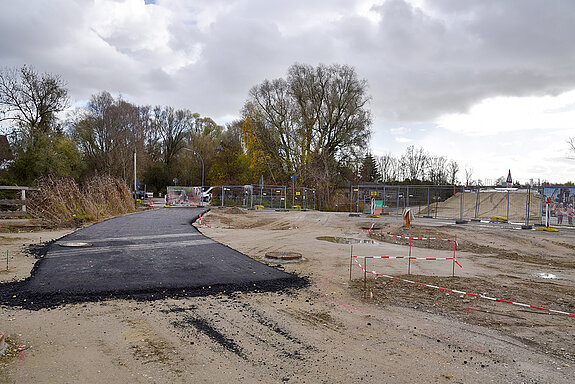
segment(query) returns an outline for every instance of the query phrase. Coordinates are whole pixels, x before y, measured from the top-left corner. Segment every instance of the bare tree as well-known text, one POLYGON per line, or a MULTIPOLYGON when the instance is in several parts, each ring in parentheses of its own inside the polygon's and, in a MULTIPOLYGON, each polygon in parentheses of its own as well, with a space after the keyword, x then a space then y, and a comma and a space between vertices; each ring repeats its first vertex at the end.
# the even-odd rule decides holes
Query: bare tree
POLYGON ((437 185, 443 185, 448 183, 448 165, 447 158, 441 156, 437 157, 430 157, 428 164, 427 178, 432 184, 437 185))
POLYGON ((305 152, 309 152, 317 158, 334 159, 338 161, 347 159, 355 153, 357 148, 361 148, 367 144, 370 137, 371 115, 366 108, 370 98, 367 94, 367 80, 359 79, 353 67, 342 65, 333 65, 329 66, 321 65, 317 67, 301 64, 295 64, 288 70, 288 81, 294 98, 299 107, 299 117, 305 139, 303 144, 305 152))
POLYGON ((148 135, 150 120, 148 107, 139 107, 120 99, 115 99, 106 91, 92 96, 85 109, 78 119, 73 124, 74 136, 86 161, 95 172, 101 172, 127 179, 131 176, 130 170, 133 151, 138 148, 140 153, 144 152, 145 141, 148 135))
POLYGON ((318 170, 311 171, 312 168, 319 168, 324 174, 326 180, 333 180, 337 167, 363 153, 370 136, 371 117, 368 110, 367 81, 358 79, 354 68, 347 66, 335 65, 314 67, 302 64, 294 64, 288 71, 287 79, 278 79, 271 81, 265 81, 251 90, 250 99, 245 105, 243 111, 244 121, 244 141, 248 147, 248 151, 255 155, 259 150, 270 164, 282 169, 284 177, 295 171, 301 175, 301 180, 305 183, 317 180, 318 170))
POLYGON ((18 69, 5 69, 0 72, 0 121, 12 121, 16 130, 22 135, 21 139, 28 140, 39 134, 46 134, 55 127, 56 114, 68 107, 68 92, 63 81, 59 76, 46 73, 40 75, 32 66, 24 66, 18 69))
POLYGON ((406 150, 405 154, 400 158, 401 167, 404 169, 405 174, 405 178, 413 181, 417 180, 421 181, 424 179, 429 157, 422 148, 416 148, 413 146, 409 146, 406 150))
POLYGON ((162 108, 158 106, 153 110, 152 127, 152 131, 160 144, 162 157, 162 161, 168 165, 171 165, 177 155, 186 144, 186 138, 190 133, 196 117, 190 111, 184 110, 175 110, 171 107, 162 108))
POLYGON ((383 183, 392 183, 398 181, 397 174, 397 164, 398 162, 396 158, 391 155, 391 152, 377 158, 377 161, 379 172, 382 178, 383 183))
POLYGON ((305 162, 306 150, 311 148, 308 134, 298 124, 296 106, 290 92, 290 86, 285 79, 276 79, 271 81, 266 81, 250 90, 250 97, 261 118, 261 124, 253 126, 257 129, 255 133, 262 147, 269 155, 272 161, 284 168, 284 173, 293 173, 297 169, 301 171, 301 165, 305 162))
POLYGON ((473 182, 472 177, 473 179, 473 170, 474 169, 465 167, 465 174, 466 186, 469 186, 474 183, 473 182))
POLYGON ((457 183, 457 175, 459 171, 459 167, 458 163, 453 160, 450 160, 448 164, 448 178, 449 184, 454 185, 457 183))

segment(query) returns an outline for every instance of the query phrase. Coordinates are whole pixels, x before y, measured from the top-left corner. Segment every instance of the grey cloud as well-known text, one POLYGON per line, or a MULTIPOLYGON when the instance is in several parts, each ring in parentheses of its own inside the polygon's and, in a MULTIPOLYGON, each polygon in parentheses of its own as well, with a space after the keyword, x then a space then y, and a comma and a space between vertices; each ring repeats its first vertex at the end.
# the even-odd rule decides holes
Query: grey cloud
POLYGON ((158 1, 149 7, 166 7, 173 11, 166 23, 170 36, 167 53, 133 48, 130 31, 122 31, 103 39, 90 28, 92 2, 59 0, 48 2, 31 0, 24 2, 3 1, 0 7, 0 66, 32 64, 40 70, 59 73, 68 83, 75 98, 82 99, 102 90, 125 93, 136 103, 190 108, 204 115, 217 116, 238 114, 250 88, 261 81, 285 75, 288 67, 294 63, 341 63, 355 66, 360 77, 368 79, 372 96, 371 107, 376 118, 391 121, 427 121, 445 113, 465 111, 483 98, 503 95, 516 96, 554 94, 575 88, 574 45, 572 38, 575 34, 575 3, 566 0, 545 2, 533 0, 511 1, 479 0, 475 1, 443 0, 426 1, 422 10, 403 0, 388 0, 372 8, 381 18, 377 24, 355 13, 356 2, 345 0, 274 2, 266 0, 244 1, 158 1), (183 57, 193 57, 200 45, 202 49, 197 61, 168 72, 165 66, 183 57))
MULTIPOLYGON (((386 80, 374 84, 376 97, 382 97, 376 108, 382 117, 404 120, 420 120, 431 119, 442 113, 463 112, 483 98, 501 95, 516 96, 554 94, 573 88, 575 84, 575 69, 566 63, 572 62, 574 44, 568 36, 575 36, 575 25, 571 22, 574 6, 566 1, 546 3, 537 1, 507 2, 469 2, 451 1, 429 2, 429 6, 440 5, 431 16, 400 0, 392 0, 375 9, 382 15, 374 51, 381 52, 387 61, 382 70, 386 80), (467 8, 460 4, 471 4, 467 8)), ((371 71, 370 78, 376 78, 377 69, 368 67, 366 71, 371 71)))

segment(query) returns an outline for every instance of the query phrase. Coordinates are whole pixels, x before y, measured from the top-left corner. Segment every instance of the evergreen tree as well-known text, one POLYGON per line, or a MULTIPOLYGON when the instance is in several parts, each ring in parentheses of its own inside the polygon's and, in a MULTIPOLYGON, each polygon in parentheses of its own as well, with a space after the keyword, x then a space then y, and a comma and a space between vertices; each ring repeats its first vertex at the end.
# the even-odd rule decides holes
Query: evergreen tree
POLYGON ((381 176, 378 169, 375 158, 368 152, 364 158, 360 170, 360 180, 363 182, 375 182, 373 183, 381 182, 381 176))

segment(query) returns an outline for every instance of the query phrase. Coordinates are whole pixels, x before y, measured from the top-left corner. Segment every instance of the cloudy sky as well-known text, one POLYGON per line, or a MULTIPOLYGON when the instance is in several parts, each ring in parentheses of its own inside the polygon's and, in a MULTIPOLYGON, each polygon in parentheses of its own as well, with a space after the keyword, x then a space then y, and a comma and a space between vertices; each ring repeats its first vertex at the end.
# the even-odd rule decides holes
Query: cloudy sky
POLYGON ((190 109, 223 124, 237 117, 251 87, 265 80, 285 76, 289 66, 297 62, 315 65, 336 63, 353 65, 360 77, 368 80, 373 122, 372 152, 376 155, 403 153, 408 145, 421 146, 431 154, 447 156, 473 172, 473 179, 493 180, 511 170, 513 178, 526 183, 530 178, 560 182, 575 181, 575 160, 569 160, 568 139, 575 136, 575 1, 567 0, 293 0, 24 0, 0 2, 0 67, 17 67, 28 63, 41 72, 57 73, 67 82, 73 104, 82 105, 91 95, 106 90, 136 104, 163 105, 190 109))

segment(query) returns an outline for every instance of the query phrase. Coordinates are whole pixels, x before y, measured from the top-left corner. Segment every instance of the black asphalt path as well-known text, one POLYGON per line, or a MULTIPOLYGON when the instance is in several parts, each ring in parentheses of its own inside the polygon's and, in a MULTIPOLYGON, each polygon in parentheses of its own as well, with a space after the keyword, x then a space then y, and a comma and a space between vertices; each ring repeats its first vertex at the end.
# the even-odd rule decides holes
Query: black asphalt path
POLYGON ((111 219, 77 231, 56 241, 43 250, 44 257, 38 262, 30 278, 21 282, 0 285, 0 303, 35 308, 47 307, 63 303, 92 301, 109 297, 124 298, 153 299, 177 295, 199 295, 225 291, 250 290, 272 290, 304 285, 303 279, 261 263, 206 237, 191 225, 205 209, 195 208, 163 208, 111 219), (88 243, 92 246, 70 247, 75 243, 88 243))

